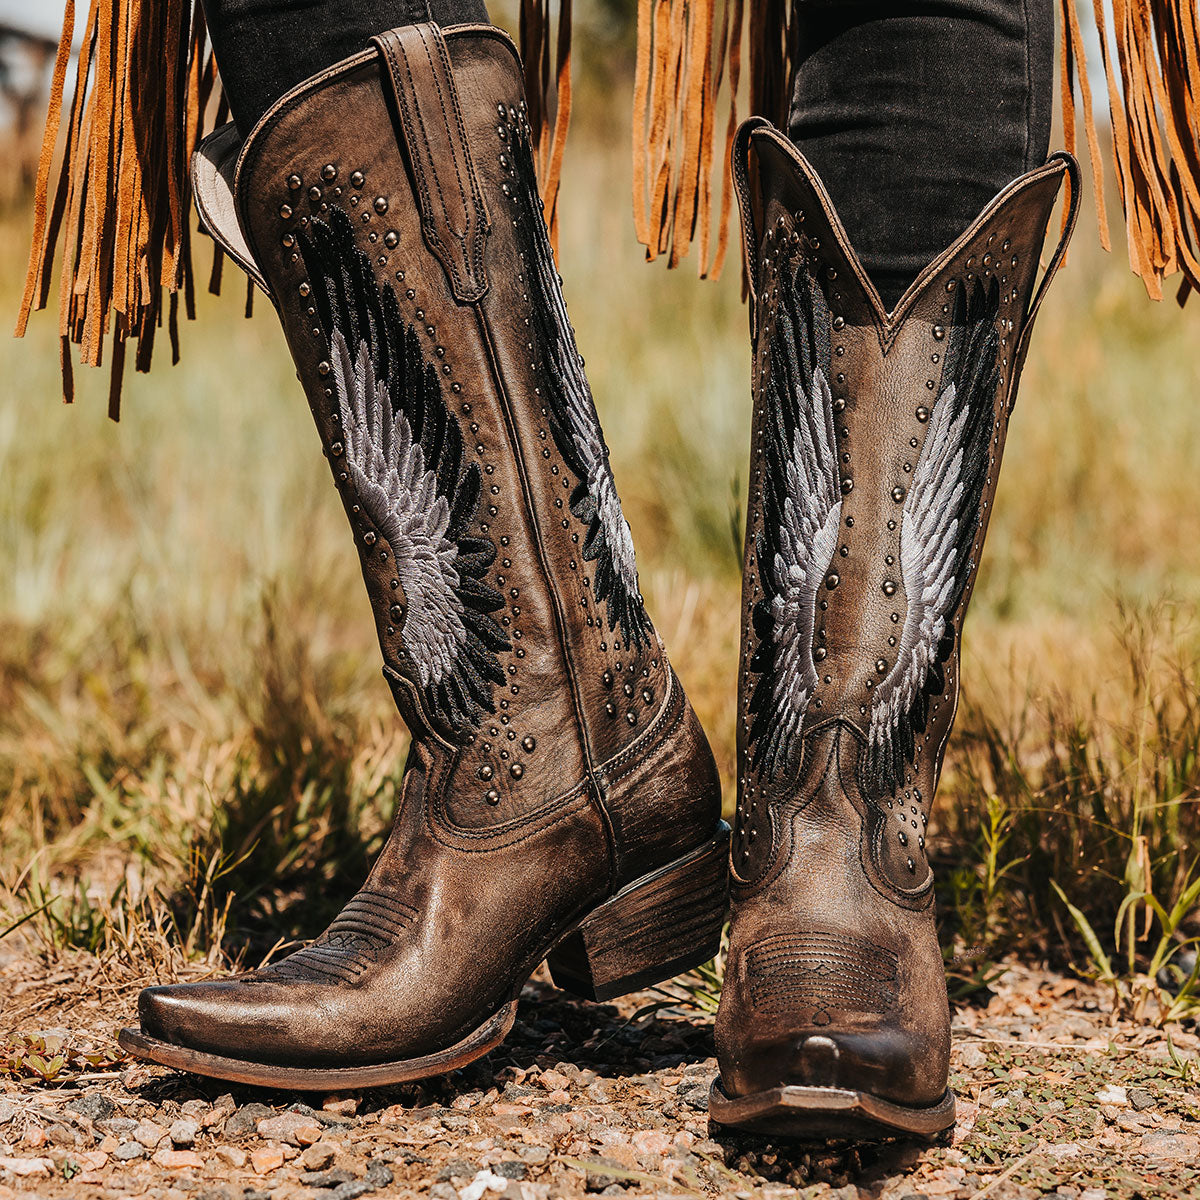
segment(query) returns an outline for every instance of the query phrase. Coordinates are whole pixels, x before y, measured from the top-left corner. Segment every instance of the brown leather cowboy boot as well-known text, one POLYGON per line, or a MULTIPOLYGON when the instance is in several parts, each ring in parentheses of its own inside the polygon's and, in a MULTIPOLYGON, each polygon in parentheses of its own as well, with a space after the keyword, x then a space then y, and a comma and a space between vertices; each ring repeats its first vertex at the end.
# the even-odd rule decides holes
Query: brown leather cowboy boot
POLYGON ((263 970, 227 980, 147 989, 140 997, 141 1029, 122 1032, 127 1049, 154 1061, 221 1078, 293 1088, 358 1088, 448 1072, 489 1051, 509 1032, 523 983, 546 956, 559 986, 601 1000, 662 980, 715 954, 726 910, 728 828, 720 821, 719 784, 711 751, 641 603, 632 544, 566 311, 538 200, 519 62, 511 42, 494 27, 402 27, 281 98, 240 148, 231 129, 215 134, 196 163, 196 189, 206 224, 274 299, 355 536, 392 691, 414 739, 395 828, 363 888, 315 943, 263 970))
POLYGON ((1033 319, 1066 241, 1034 295, 1043 234, 1064 175, 1078 184, 1074 162, 1062 154, 1008 186, 909 288, 893 312, 885 312, 814 171, 784 136, 760 120, 741 128, 734 159, 751 292, 755 403, 746 544, 739 712, 739 799, 732 853, 733 918, 727 972, 715 1030, 720 1074, 709 1107, 714 1121, 766 1133, 816 1137, 936 1133, 954 1123, 954 1097, 948 1090, 949 1012, 924 835, 957 699, 959 638, 993 499, 1004 437, 1033 319))

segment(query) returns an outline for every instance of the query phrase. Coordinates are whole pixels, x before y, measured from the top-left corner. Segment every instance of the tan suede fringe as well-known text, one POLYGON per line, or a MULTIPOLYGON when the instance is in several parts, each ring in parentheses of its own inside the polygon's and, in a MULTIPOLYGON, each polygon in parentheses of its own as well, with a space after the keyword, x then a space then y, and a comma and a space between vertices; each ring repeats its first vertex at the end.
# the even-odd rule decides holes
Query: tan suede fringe
MULTIPOLYGON (((1112 150, 1131 266, 1154 299, 1162 299, 1164 278, 1182 272, 1179 303, 1200 285, 1200 8, 1197 0, 1060 0, 1061 98, 1067 147, 1075 151, 1079 123, 1076 94, 1078 90, 1095 191, 1101 244, 1110 249, 1104 189, 1104 167, 1085 55, 1085 26, 1099 31, 1112 131, 1112 150)), ((715 147, 712 112, 720 86, 724 59, 729 61, 730 131, 736 119, 743 0, 639 0, 637 71, 634 96, 633 169, 635 229, 650 259, 669 253, 669 265, 676 266, 699 230, 701 274, 717 275, 723 257, 730 199, 727 188, 720 201, 718 250, 715 262, 708 264, 707 244, 711 202, 709 172, 715 147), (716 37, 713 17, 719 5, 723 14, 716 37)), ((785 128, 798 35, 792 14, 800 0, 748 0, 749 110, 785 128)))
POLYGON ((216 84, 215 63, 205 52, 205 29, 199 0, 91 0, 76 72, 73 99, 63 128, 64 89, 75 25, 75 1, 67 1, 34 197, 34 226, 28 272, 15 333, 23 335, 31 311, 47 305, 56 259, 61 256, 59 318, 64 399, 73 399, 70 343, 79 344, 82 363, 100 366, 106 339, 112 335, 109 415, 117 418, 127 341, 136 340, 135 366, 148 371, 157 329, 166 321, 174 360, 178 359, 178 315, 180 291, 189 317, 194 308, 187 172, 216 84))
MULTIPOLYGON (((650 260, 666 254, 669 267, 678 266, 694 239, 699 241, 699 274, 703 277, 718 277, 726 254, 731 203, 729 156, 737 120, 737 95, 740 87, 744 0, 639 0, 636 67, 633 102, 633 198, 635 231, 650 260), (712 244, 713 206, 713 160, 719 141, 723 151, 715 248, 712 244), (727 66, 727 117, 722 131, 716 119, 727 66)), ((750 0, 751 29, 763 0, 750 0)), ((756 36, 751 38, 751 74, 757 61, 756 36)))
MULTIPOLYGON (((1131 268, 1141 277, 1151 298, 1161 299, 1163 279, 1180 271, 1184 276, 1176 297, 1182 305, 1192 289, 1200 287, 1200 10, 1192 0, 1093 0, 1091 16, 1100 35, 1112 130, 1112 149, 1131 268)), ((1073 84, 1078 81, 1097 204, 1101 243, 1109 248, 1101 158, 1077 6, 1085 0, 1061 0, 1062 100, 1065 138, 1069 149, 1075 149, 1078 125, 1073 84)))
POLYGON ((521 0, 519 38, 530 123, 534 133, 535 160, 540 193, 552 246, 557 254, 558 198, 563 156, 571 112, 571 86, 570 63, 572 0, 559 0, 558 22, 551 70, 551 23, 550 0, 521 0))
MULTIPOLYGON (((166 321, 174 361, 179 358, 178 299, 189 317, 194 309, 188 166, 195 144, 227 114, 206 37, 200 0, 90 0, 72 101, 64 123, 64 94, 75 24, 75 0, 68 0, 37 176, 30 262, 15 333, 24 334, 31 310, 45 308, 59 258, 59 323, 64 399, 73 399, 70 343, 78 344, 84 364, 101 365, 106 338, 112 336, 109 414, 117 417, 127 340, 136 340, 135 366, 148 370, 157 329, 166 321)), ((731 213, 729 157, 743 89, 748 110, 786 126, 796 32, 793 0, 638 0, 633 119, 633 209, 636 234, 650 258, 678 265, 696 241, 700 276, 718 276, 726 257, 731 213), (743 35, 749 42, 748 80, 742 74, 743 35), (714 159, 720 151, 720 190, 714 195, 714 159)), ((1114 163, 1131 265, 1156 300, 1167 277, 1182 272, 1179 302, 1200 282, 1200 0, 1090 0, 1060 0, 1061 96, 1066 144, 1075 150, 1080 122, 1091 160, 1101 243, 1109 249, 1103 158, 1084 50, 1088 31, 1100 30, 1114 163)), ((572 0, 552 0, 520 0, 520 38, 542 198, 552 237, 557 233, 559 183, 571 106, 572 0)), ((218 290, 223 264, 217 251, 208 284, 218 290)))

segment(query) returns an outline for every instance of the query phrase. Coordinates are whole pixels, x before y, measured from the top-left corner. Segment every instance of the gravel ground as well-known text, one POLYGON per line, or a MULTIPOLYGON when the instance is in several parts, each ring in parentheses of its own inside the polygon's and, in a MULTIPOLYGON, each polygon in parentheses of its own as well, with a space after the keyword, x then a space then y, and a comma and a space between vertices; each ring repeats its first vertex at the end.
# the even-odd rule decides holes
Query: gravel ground
POLYGON ((427 1196, 439 1200, 539 1200, 588 1196, 794 1196, 892 1200, 1056 1195, 1066 1200, 1200 1195, 1200 1038, 1187 1030, 1113 1024, 1102 992, 1069 979, 1010 965, 986 1004, 957 1009, 952 1084, 960 1099, 957 1129, 940 1144, 811 1145, 733 1137, 708 1124, 707 1095, 715 1070, 710 1017, 690 1009, 655 1007, 663 996, 647 993, 607 1005, 580 1004, 536 980, 525 991, 516 1027, 506 1044, 489 1057, 447 1078, 355 1095, 301 1096, 230 1086, 135 1063, 113 1050, 114 1027, 132 1017, 134 989, 81 957, 73 970, 18 958, 0 966, 5 1014, 0 1052, 0 1200, 142 1196, 164 1200, 350 1200, 362 1196, 427 1196), (40 1063, 55 1077, 48 1083, 34 1077, 40 1063))

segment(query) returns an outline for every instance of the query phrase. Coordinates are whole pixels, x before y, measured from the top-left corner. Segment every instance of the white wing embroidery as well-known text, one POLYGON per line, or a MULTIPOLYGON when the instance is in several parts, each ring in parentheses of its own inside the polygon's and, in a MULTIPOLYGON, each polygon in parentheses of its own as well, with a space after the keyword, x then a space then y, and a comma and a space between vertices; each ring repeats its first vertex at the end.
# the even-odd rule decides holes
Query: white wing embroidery
POLYGON ((334 331, 332 342, 334 390, 342 419, 347 466, 365 512, 391 546, 406 605, 401 631, 423 687, 439 684, 453 672, 457 655, 467 640, 462 603, 456 591, 461 583, 455 564, 459 546, 447 537, 450 511, 448 499, 438 491, 436 472, 426 466, 422 446, 413 440, 411 427, 403 411, 392 412, 386 382, 377 380, 366 342, 359 342, 357 354, 352 356, 340 331, 334 331))
POLYGON ((795 278, 783 272, 770 347, 770 366, 763 397, 767 411, 764 437, 763 528, 757 544, 763 594, 752 615, 760 644, 750 666, 760 677, 751 700, 753 754, 756 767, 768 778, 794 767, 801 725, 818 678, 813 653, 818 593, 836 549, 841 507, 831 391, 827 375, 829 351, 829 312, 821 290, 802 268, 795 278))
POLYGON ((894 664, 876 689, 872 703, 868 736, 867 769, 876 794, 890 794, 903 780, 905 764, 913 760, 917 737, 927 724, 929 696, 940 694, 945 685, 942 664, 951 648, 946 639, 973 569, 971 554, 979 524, 982 496, 987 477, 995 395, 998 382, 996 316, 998 297, 994 283, 990 289, 960 287, 944 365, 942 389, 934 405, 929 428, 903 508, 900 541, 901 573, 908 605, 894 664))
POLYGON ((534 165, 526 129, 522 126, 514 140, 513 182, 520 222, 529 226, 534 252, 530 283, 532 313, 540 346, 545 355, 544 398, 556 447, 579 482, 570 499, 572 513, 589 528, 582 547, 583 558, 593 563, 592 588, 597 601, 606 604, 610 631, 619 628, 626 642, 641 645, 650 629, 640 592, 631 531, 623 515, 598 417, 571 327, 538 198, 534 165))
POLYGON ((480 496, 479 465, 464 465, 462 435, 441 394, 438 372, 424 357, 419 338, 402 317, 392 285, 377 283, 369 259, 355 244, 353 227, 345 213, 335 206, 326 222, 314 219, 299 238, 316 315, 328 347, 328 390, 341 425, 340 457, 365 517, 391 547, 402 613, 396 620, 406 660, 401 664, 423 696, 425 711, 455 732, 477 724, 482 713, 493 710, 492 687, 506 680, 495 654, 511 646, 492 614, 505 603, 486 578, 497 551, 488 537, 470 534, 480 496))

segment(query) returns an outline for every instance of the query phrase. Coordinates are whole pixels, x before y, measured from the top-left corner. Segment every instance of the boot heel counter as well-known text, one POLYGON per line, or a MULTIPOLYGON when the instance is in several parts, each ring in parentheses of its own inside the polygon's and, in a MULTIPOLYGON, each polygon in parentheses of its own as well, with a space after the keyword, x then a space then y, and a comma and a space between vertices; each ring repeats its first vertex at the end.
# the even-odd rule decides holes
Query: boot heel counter
POLYGON ((598 773, 613 836, 618 888, 663 865, 712 837, 721 816, 721 791, 719 775, 709 742, 677 678, 670 672, 670 690, 655 721, 643 737, 603 765, 598 773))

